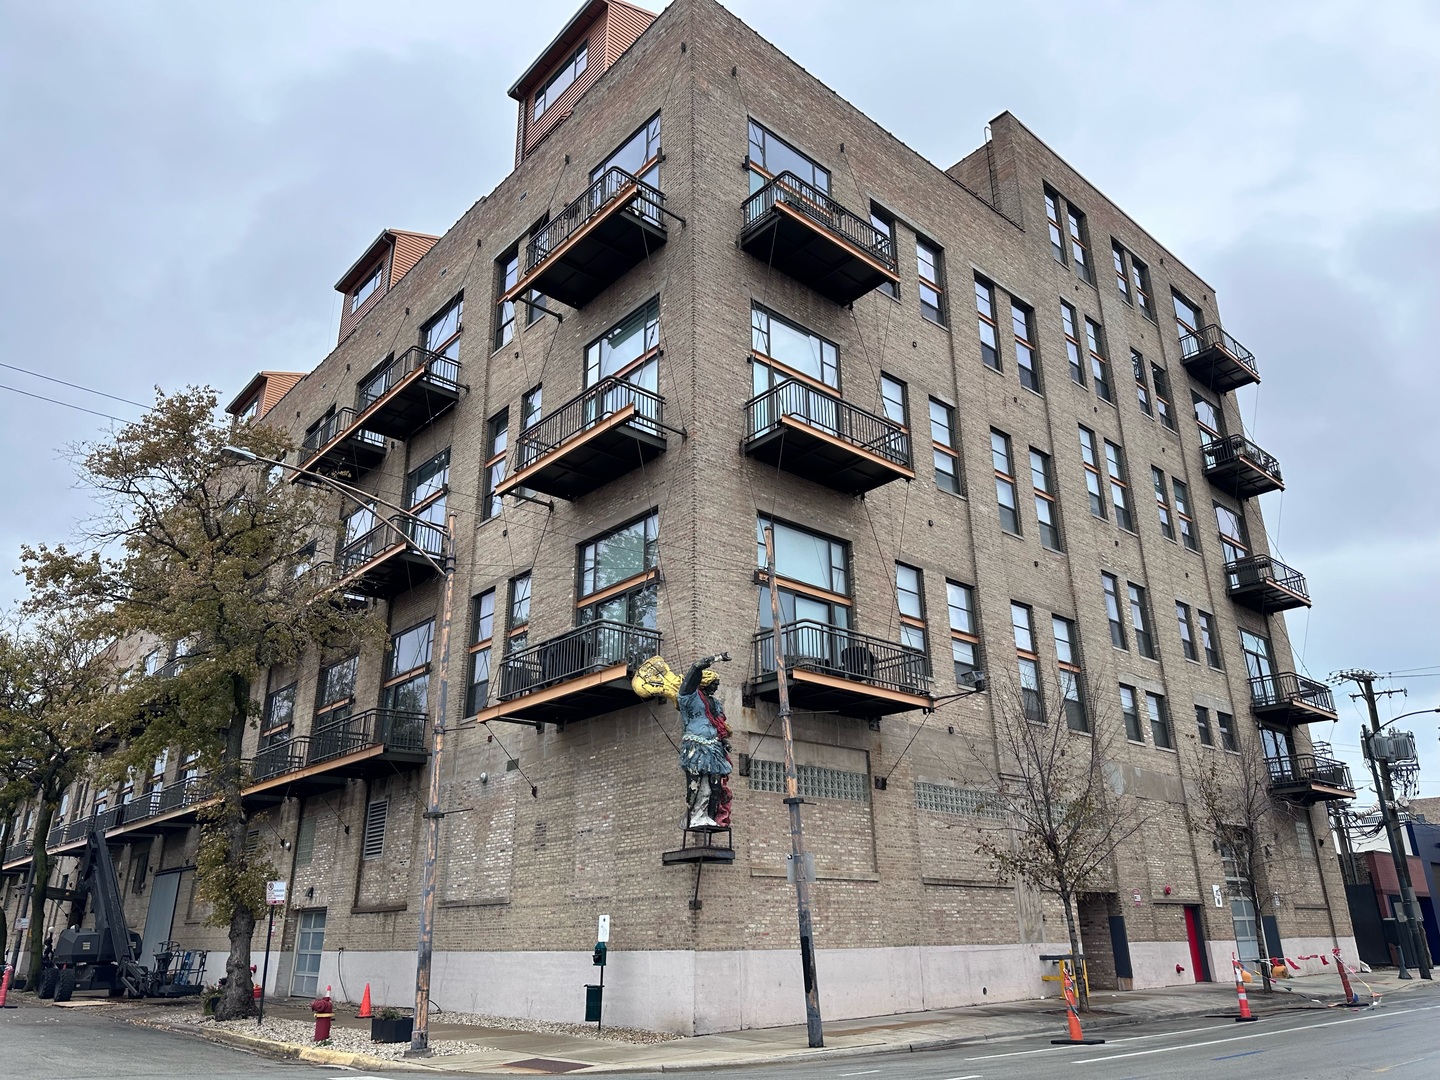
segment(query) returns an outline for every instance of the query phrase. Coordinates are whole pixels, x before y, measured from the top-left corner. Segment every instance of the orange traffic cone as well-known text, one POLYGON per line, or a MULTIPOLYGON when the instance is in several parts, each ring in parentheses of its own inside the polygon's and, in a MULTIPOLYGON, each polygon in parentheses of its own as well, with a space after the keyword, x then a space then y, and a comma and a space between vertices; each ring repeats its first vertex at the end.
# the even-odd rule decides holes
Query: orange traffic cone
POLYGON ((1063 991, 1067 1015, 1068 1037, 1063 1039, 1051 1039, 1053 1045, 1095 1045, 1105 1043, 1104 1039, 1085 1038, 1082 1031, 1076 1006, 1076 994, 1072 972, 1068 961, 1060 961, 1063 991))
POLYGON ((1232 953, 1232 967, 1235 973, 1239 1010, 1239 1015, 1235 1018, 1236 1022, 1252 1022, 1258 1019, 1252 1015, 1249 1005, 1243 978, 1244 969, 1232 953))
POLYGON ((358 1018, 372 1018, 371 992, 370 985, 366 982, 359 1011, 357 1015, 358 1018))

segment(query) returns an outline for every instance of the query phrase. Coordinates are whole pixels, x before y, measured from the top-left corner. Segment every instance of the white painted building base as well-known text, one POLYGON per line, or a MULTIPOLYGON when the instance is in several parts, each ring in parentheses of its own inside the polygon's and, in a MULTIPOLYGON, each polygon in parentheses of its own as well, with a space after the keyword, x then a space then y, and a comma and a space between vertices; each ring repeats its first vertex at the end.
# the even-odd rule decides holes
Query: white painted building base
MULTIPOLYGON (((1334 963, 1333 950, 1338 946, 1342 960, 1352 969, 1359 963, 1354 936, 1335 938, 1327 937, 1285 937, 1283 943, 1286 959, 1299 965, 1298 971, 1293 964, 1286 964, 1292 976, 1326 974, 1334 975, 1338 987, 1339 975, 1334 963), (1322 962, 1322 955, 1328 962, 1322 962)), ((1207 942, 1213 979, 1218 982, 1233 981, 1231 962, 1237 947, 1235 940, 1220 940, 1207 942)))

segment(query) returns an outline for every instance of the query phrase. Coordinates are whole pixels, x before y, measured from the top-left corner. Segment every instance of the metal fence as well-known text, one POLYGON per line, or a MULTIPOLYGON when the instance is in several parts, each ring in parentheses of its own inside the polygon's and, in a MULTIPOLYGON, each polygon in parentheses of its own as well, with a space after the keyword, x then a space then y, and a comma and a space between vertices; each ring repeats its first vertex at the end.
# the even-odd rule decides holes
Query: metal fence
MULTIPOLYGON (((787 668, 801 668, 907 694, 929 695, 931 676, 928 657, 919 650, 847 629, 808 619, 782 625, 782 642, 787 668)), ((754 669, 762 675, 775 673, 773 631, 765 631, 754 638, 754 669)))
POLYGON ((658 654, 661 636, 658 631, 613 621, 603 620, 588 623, 566 633, 505 656, 499 665, 500 700, 508 700, 620 663, 632 663, 658 654))

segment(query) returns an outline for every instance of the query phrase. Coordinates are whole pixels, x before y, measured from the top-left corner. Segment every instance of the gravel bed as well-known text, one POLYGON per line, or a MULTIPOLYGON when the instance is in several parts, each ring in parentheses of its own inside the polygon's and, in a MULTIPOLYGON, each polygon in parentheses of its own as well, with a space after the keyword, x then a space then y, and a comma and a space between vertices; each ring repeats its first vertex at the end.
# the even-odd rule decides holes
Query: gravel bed
MULTIPOLYGON (((195 1028, 200 1031, 223 1030, 285 1043, 304 1045, 320 1045, 313 1042, 313 1022, 268 1017, 258 1024, 252 1019, 219 1022, 194 1012, 164 1017, 168 1023, 195 1028)), ((391 1060, 400 1060, 410 1044, 374 1043, 366 1030, 335 1026, 325 1047, 332 1050, 391 1060)), ((429 1045, 432 1055, 445 1056, 487 1051, 498 1049, 476 1042, 448 1040, 432 1040, 429 1045)))
POLYGON ((480 1014, 436 1012, 432 1022, 457 1024, 531 1033, 555 1034, 567 1036, 637 1044, 657 1044, 682 1038, 674 1033, 605 1026, 597 1033, 595 1025, 545 1021, 534 1019, 504 1017, 480 1014))

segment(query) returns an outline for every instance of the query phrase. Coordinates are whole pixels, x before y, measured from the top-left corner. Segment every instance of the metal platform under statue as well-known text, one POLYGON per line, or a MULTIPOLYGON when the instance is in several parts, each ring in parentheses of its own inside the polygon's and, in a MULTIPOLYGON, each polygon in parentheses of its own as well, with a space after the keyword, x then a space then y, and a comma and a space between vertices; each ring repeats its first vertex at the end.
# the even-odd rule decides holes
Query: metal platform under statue
POLYGON ((682 831, 682 848, 662 853, 662 865, 687 863, 732 863, 736 857, 732 844, 732 827, 727 825, 685 827, 682 831))

